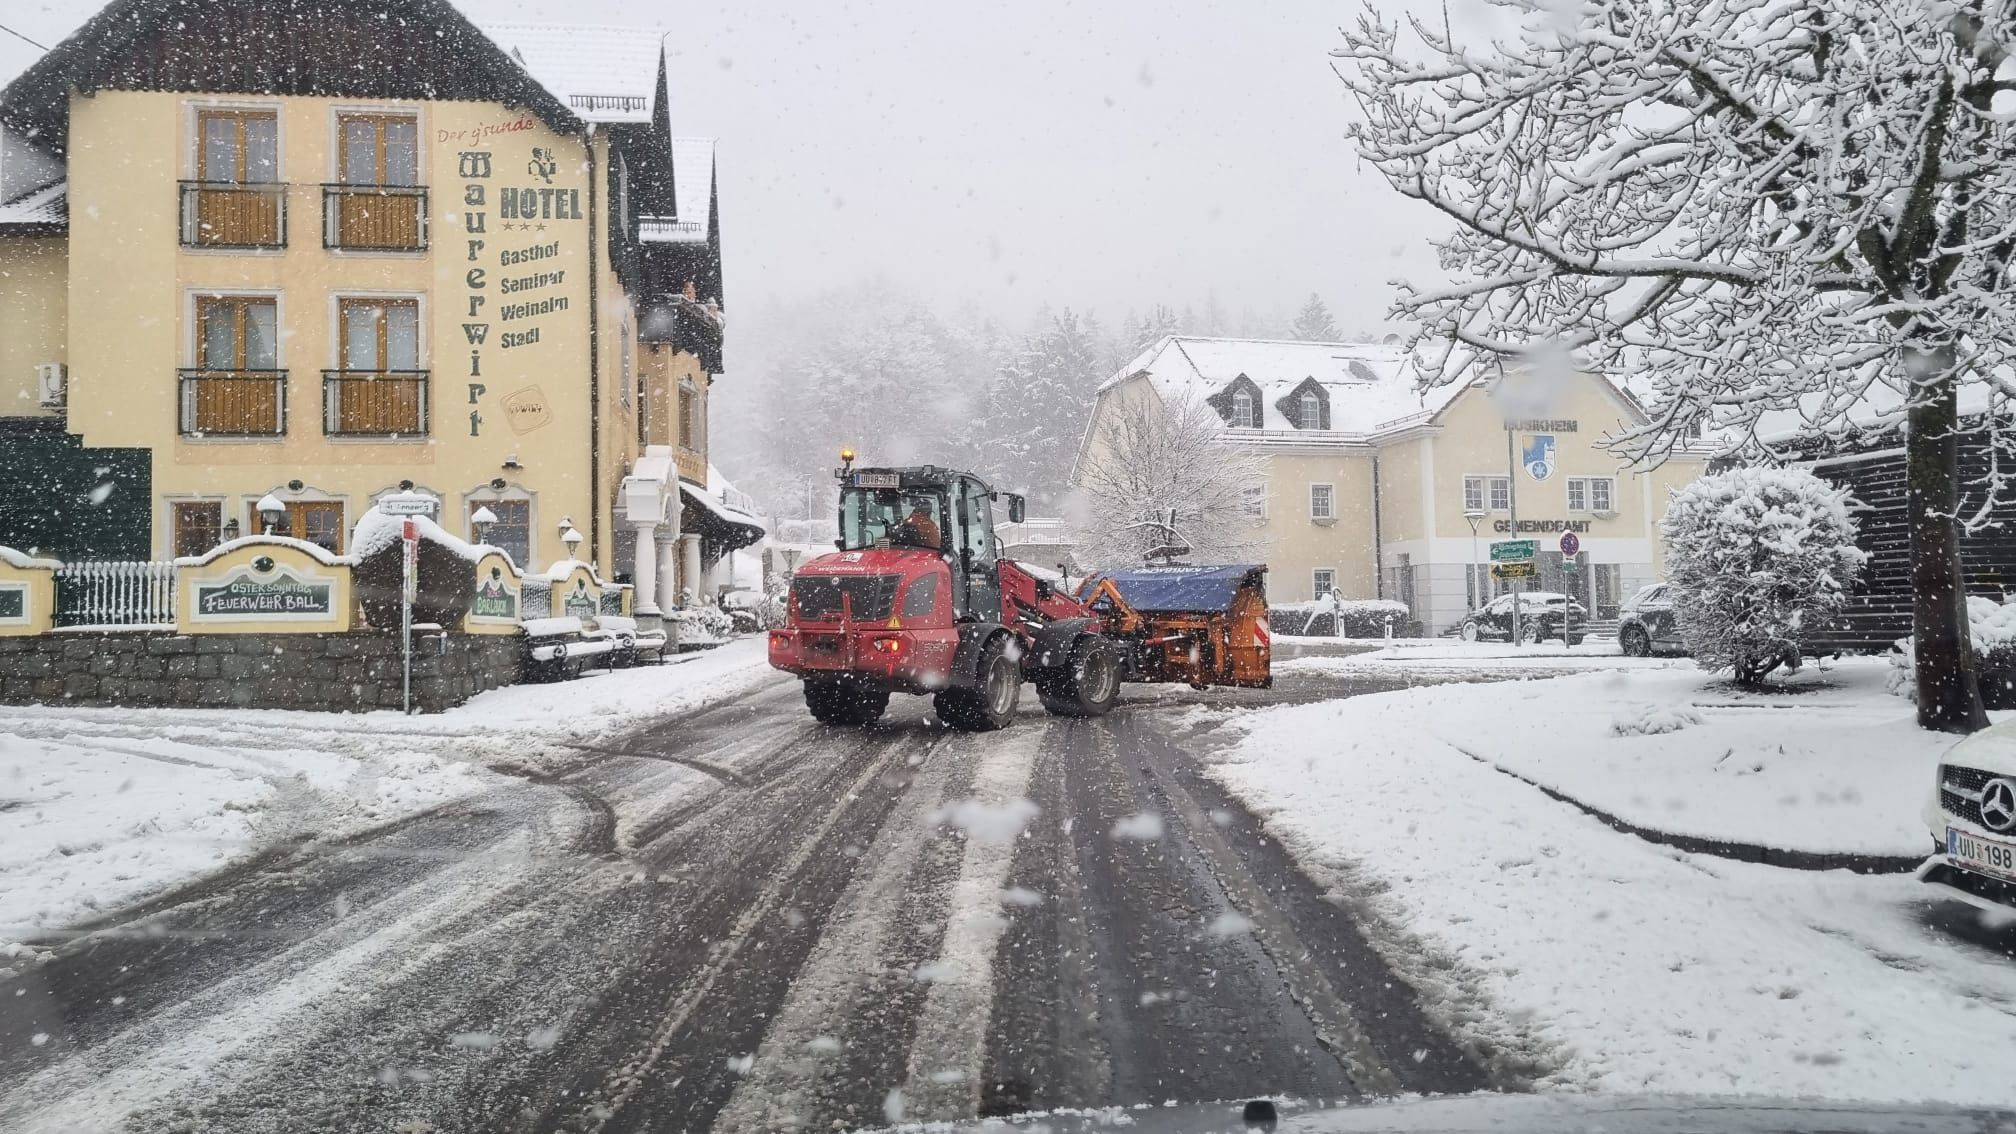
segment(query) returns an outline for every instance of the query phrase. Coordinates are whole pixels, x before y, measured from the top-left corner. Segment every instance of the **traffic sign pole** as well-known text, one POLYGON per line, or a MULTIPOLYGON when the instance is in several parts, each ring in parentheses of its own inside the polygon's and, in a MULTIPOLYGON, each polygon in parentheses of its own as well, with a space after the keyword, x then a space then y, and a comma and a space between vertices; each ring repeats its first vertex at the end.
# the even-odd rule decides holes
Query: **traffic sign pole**
POLYGON ((412 677, 412 625, 413 603, 417 586, 417 564, 418 536, 416 523, 410 517, 403 522, 402 587, 402 653, 403 657, 402 698, 403 712, 410 716, 413 710, 411 685, 412 677))
MULTIPOLYGON (((1508 514, 1510 534, 1517 536, 1519 531, 1517 524, 1516 488, 1519 471, 1516 456, 1513 423, 1508 419, 1506 432, 1508 465, 1508 514)), ((1520 585, 1516 580, 1511 583, 1513 597, 1511 629, 1512 648, 1519 649, 1521 633, 1521 614, 1520 585)))

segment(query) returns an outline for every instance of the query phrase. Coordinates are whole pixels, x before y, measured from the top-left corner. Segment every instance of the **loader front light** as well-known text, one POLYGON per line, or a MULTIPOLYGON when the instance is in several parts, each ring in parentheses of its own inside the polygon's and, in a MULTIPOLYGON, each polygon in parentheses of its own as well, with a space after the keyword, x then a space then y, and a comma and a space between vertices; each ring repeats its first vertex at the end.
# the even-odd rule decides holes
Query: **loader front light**
POLYGON ((907 637, 879 637, 872 640, 870 644, 872 650, 879 654, 894 658, 900 658, 907 654, 909 647, 909 643, 907 637))

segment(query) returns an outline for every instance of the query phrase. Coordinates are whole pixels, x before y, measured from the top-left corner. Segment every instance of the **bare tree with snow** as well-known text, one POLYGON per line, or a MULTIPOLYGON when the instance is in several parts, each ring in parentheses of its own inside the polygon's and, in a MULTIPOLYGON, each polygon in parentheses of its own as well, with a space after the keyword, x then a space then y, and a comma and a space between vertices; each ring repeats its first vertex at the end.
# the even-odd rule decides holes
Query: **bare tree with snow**
POLYGON ((1414 321, 1426 382, 1443 383, 1541 344, 1564 344, 1584 367, 1645 380, 1652 422, 1612 439, 1624 457, 1652 463, 1706 428, 1748 457, 1768 455, 1768 420, 1791 418, 1816 431, 1845 431, 1851 414, 1906 424, 1921 726, 1961 732, 1985 726, 1967 646, 1955 516, 1960 506, 1954 433, 1962 392, 1992 420, 2006 415, 2012 379, 2011 261, 2016 252, 2016 11, 2007 0, 1586 0, 1578 5, 1497 0, 1527 27, 1474 52, 1444 28, 1415 20, 1408 34, 1370 9, 1346 35, 1341 74, 1364 112, 1352 131, 1361 153, 1400 190, 1456 222, 1438 252, 1456 280, 1440 290, 1404 289, 1395 312, 1414 321))
POLYGON ((1192 562, 1233 562, 1259 551, 1264 542, 1245 507, 1247 490, 1265 479, 1264 461, 1250 451, 1224 442, 1225 423, 1215 410, 1198 400, 1166 401, 1156 397, 1138 397, 1119 402, 1099 418, 1098 432, 1077 471, 1078 500, 1073 521, 1078 533, 1079 559, 1090 565, 1109 568, 1138 564, 1165 538, 1160 525, 1173 513, 1177 537, 1191 548, 1192 562))

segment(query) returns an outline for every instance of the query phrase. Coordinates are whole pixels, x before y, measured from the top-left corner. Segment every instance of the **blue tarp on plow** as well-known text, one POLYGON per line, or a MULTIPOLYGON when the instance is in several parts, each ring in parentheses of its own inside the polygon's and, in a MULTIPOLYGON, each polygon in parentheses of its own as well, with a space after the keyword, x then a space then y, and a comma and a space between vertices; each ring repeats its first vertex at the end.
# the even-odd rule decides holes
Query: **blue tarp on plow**
POLYGON ((1266 570, 1265 565, 1228 565, 1224 566, 1154 566, 1096 574, 1087 579, 1081 594, 1087 594, 1103 579, 1111 579, 1125 600, 1137 610, 1152 612, 1192 611, 1228 611, 1243 584, 1266 570))

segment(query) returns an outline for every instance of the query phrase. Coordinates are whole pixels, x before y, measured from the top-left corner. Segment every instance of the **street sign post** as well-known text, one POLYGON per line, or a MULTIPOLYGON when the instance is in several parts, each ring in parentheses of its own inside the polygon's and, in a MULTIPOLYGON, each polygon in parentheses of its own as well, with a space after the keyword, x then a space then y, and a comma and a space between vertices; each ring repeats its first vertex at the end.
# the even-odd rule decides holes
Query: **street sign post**
POLYGON ((417 591, 418 525, 409 517, 402 524, 402 655, 403 659, 402 698, 403 712, 410 715, 413 710, 411 693, 412 659, 412 613, 417 591))
POLYGON ((1493 564, 1506 563, 1531 562, 1537 555, 1537 540, 1524 539, 1493 541, 1490 547, 1490 556, 1493 564))
POLYGON ((409 516, 420 515, 432 516, 437 502, 427 496, 396 494, 387 497, 377 505, 382 512, 389 515, 409 516))
POLYGON ((1510 563, 1499 562, 1491 564, 1491 576, 1497 580, 1528 579, 1537 577, 1537 566, 1531 562, 1516 562, 1510 563))

